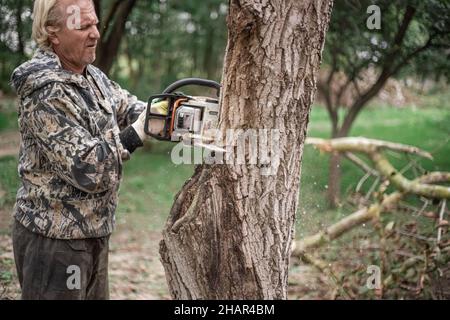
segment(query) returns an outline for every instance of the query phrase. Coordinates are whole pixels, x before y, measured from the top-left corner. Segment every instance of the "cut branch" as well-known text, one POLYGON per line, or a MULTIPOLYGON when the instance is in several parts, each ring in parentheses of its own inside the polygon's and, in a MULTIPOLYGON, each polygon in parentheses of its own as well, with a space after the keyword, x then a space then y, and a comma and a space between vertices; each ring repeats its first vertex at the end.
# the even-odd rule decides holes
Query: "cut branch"
POLYGON ((306 250, 324 245, 334 240, 355 227, 370 221, 375 218, 381 213, 386 211, 399 201, 403 197, 404 193, 400 192, 394 192, 388 196, 379 204, 374 204, 369 207, 362 208, 346 217, 322 231, 316 234, 297 241, 296 241, 293 253, 294 256, 301 256, 306 250))
POLYGON ((399 191, 394 192, 384 198, 380 203, 376 203, 358 210, 322 231, 318 233, 295 242, 294 256, 303 257, 307 249, 317 247, 329 243, 355 227, 379 217, 380 214, 388 211, 402 199, 407 194, 413 194, 427 198, 450 199, 450 187, 435 185, 437 183, 446 183, 450 182, 450 172, 432 172, 424 175, 412 181, 407 179, 395 169, 381 152, 382 148, 396 151, 416 154, 431 159, 431 155, 427 152, 415 147, 407 145, 363 138, 350 138, 352 137, 328 140, 317 138, 307 138, 306 143, 311 144, 323 151, 332 153, 336 152, 343 153, 359 166, 366 172, 371 173, 376 173, 390 181, 399 191), (365 153, 372 161, 376 170, 370 167, 362 160, 351 153, 358 152, 365 153))
POLYGON ((345 137, 343 138, 330 139, 332 140, 317 138, 307 138, 305 143, 313 145, 320 149, 322 151, 329 152, 333 151, 342 152, 360 152, 369 154, 379 149, 388 149, 400 152, 415 154, 432 160, 432 156, 430 153, 413 146, 402 144, 389 142, 380 140, 370 139, 362 137, 345 137))
POLYGON ((362 160, 354 154, 350 152, 345 152, 344 154, 346 158, 353 162, 365 172, 373 176, 379 176, 379 173, 368 165, 362 160))
POLYGON ((431 154, 416 147, 402 144, 364 138, 362 137, 347 137, 345 138, 338 138, 329 140, 318 138, 307 138, 305 143, 314 145, 322 151, 329 152, 338 152, 342 153, 351 152, 359 152, 367 154, 372 161, 376 169, 382 176, 388 180, 397 188, 401 191, 429 198, 450 199, 450 187, 435 185, 430 185, 407 179, 397 170, 392 165, 384 155, 379 151, 385 149, 414 154, 431 159, 431 154))
MULTIPOLYGON (((293 251, 293 256, 301 256, 309 249, 321 246, 329 243, 355 227, 370 221, 375 218, 380 214, 388 211, 402 199, 407 193, 397 191, 384 198, 380 204, 374 204, 368 207, 363 208, 353 213, 322 231, 314 235, 302 239, 295 242, 295 248, 293 251)), ((422 184, 429 183, 435 183, 450 182, 450 173, 444 172, 433 172, 414 180, 413 182, 422 184)))
POLYGON ((380 153, 375 152, 370 154, 370 156, 375 165, 376 169, 385 177, 397 188, 402 191, 413 194, 430 198, 446 199, 450 199, 450 187, 441 186, 437 185, 430 185, 421 183, 418 181, 412 181, 406 178, 395 169, 390 163, 385 156, 380 153))

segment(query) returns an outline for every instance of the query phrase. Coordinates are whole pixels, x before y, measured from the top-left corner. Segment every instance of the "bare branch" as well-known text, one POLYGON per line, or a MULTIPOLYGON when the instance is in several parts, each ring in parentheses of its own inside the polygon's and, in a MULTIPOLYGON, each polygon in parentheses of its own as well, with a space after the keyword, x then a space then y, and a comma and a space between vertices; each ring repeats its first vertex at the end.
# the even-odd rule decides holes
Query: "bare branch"
POLYGON ((365 182, 371 175, 368 173, 366 173, 360 180, 357 185, 356 189, 355 190, 356 192, 360 192, 359 191, 362 187, 362 186, 365 182))
POLYGON ((25 48, 23 36, 23 23, 22 19, 23 7, 23 0, 18 0, 17 2, 16 21, 16 25, 18 45, 18 51, 21 55, 25 55, 25 48))
POLYGON ((429 185, 421 183, 416 180, 412 181, 404 177, 399 171, 395 169, 387 159, 380 151, 380 149, 386 149, 415 154, 427 158, 432 159, 431 154, 416 147, 402 144, 394 143, 378 140, 369 139, 362 137, 348 137, 344 138, 338 138, 329 140, 318 138, 307 138, 305 143, 314 145, 321 150, 327 152, 361 152, 367 154, 374 164, 375 168, 382 176, 388 180, 397 188, 401 191, 430 198, 446 199, 450 199, 450 187, 446 187, 438 185, 429 185))
POLYGON ((341 105, 341 101, 342 97, 350 83, 351 83, 351 78, 349 78, 339 89, 336 98, 336 108, 337 108, 341 105))
POLYGON ((377 176, 376 180, 375 180, 370 188, 367 193, 365 197, 365 201, 368 201, 369 200, 371 195, 380 181, 380 176, 377 176))
POLYGON ((95 11, 97 16, 100 21, 102 21, 101 8, 101 0, 93 0, 94 4, 95 11))
POLYGON ((358 81, 354 79, 352 82, 355 89, 359 97, 362 95, 361 91, 357 82, 358 81))
POLYGON ((339 291, 349 299, 351 299, 350 295, 348 293, 345 289, 341 282, 337 278, 329 264, 320 259, 312 257, 311 255, 304 252, 298 257, 304 262, 309 264, 313 266, 319 271, 327 276, 332 279, 336 290, 339 291))
POLYGON ((430 172, 420 178, 420 182, 426 184, 437 183, 450 182, 450 172, 430 172))
POLYGON ((117 11, 120 4, 120 0, 116 0, 110 7, 104 21, 103 20, 101 31, 102 37, 106 33, 117 11))

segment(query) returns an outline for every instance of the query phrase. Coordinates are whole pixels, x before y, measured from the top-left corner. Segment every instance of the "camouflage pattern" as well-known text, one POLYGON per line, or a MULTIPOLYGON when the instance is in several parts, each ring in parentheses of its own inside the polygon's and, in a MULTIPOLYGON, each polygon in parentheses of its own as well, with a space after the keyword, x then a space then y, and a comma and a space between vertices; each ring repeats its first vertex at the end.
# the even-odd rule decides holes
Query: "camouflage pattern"
POLYGON ((19 126, 21 137, 18 172, 21 179, 21 185, 18 191, 14 211, 15 218, 29 230, 47 237, 61 239, 81 239, 108 236, 114 228, 115 212, 122 173, 122 161, 130 156, 121 143, 118 133, 133 122, 145 108, 145 104, 110 80, 98 69, 91 65, 87 66, 84 76, 63 69, 57 56, 53 51, 39 49, 32 59, 19 66, 12 74, 12 85, 19 97, 19 126))

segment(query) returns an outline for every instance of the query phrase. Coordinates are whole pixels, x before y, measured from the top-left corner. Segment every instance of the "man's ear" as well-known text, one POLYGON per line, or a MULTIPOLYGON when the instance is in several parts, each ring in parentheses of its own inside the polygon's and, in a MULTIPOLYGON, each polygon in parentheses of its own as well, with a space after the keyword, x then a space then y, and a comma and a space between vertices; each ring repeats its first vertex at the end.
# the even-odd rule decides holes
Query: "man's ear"
POLYGON ((51 26, 49 26, 45 29, 47 29, 49 42, 53 45, 59 45, 60 43, 60 41, 56 33, 59 29, 55 27, 51 26))

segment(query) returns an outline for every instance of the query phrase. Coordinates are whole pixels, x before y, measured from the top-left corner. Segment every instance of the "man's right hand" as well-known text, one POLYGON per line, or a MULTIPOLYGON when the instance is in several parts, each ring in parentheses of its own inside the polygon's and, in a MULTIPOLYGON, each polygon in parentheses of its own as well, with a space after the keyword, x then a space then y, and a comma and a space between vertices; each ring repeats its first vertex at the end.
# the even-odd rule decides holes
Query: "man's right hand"
MULTIPOLYGON (((168 113, 168 101, 166 100, 165 100, 157 102, 151 104, 151 112, 163 115, 167 115, 168 113)), ((157 119, 153 118, 152 120, 151 118, 149 125, 149 129, 152 134, 159 134, 163 131, 164 127, 165 121, 164 119, 157 119)))
MULTIPOLYGON (((145 122, 146 116, 146 108, 139 116, 138 118, 132 125, 134 129, 139 136, 141 141, 145 141, 147 136, 144 131, 145 122)), ((159 134, 164 128, 164 123, 165 123, 164 119, 158 119, 152 118, 154 119, 150 119, 149 125, 149 129, 152 134, 159 134)), ((168 111, 168 103, 166 100, 151 104, 151 112, 160 114, 167 115, 168 111)))
POLYGON ((168 113, 168 102, 167 100, 164 100, 154 103, 151 104, 151 112, 163 115, 167 115, 168 113))

